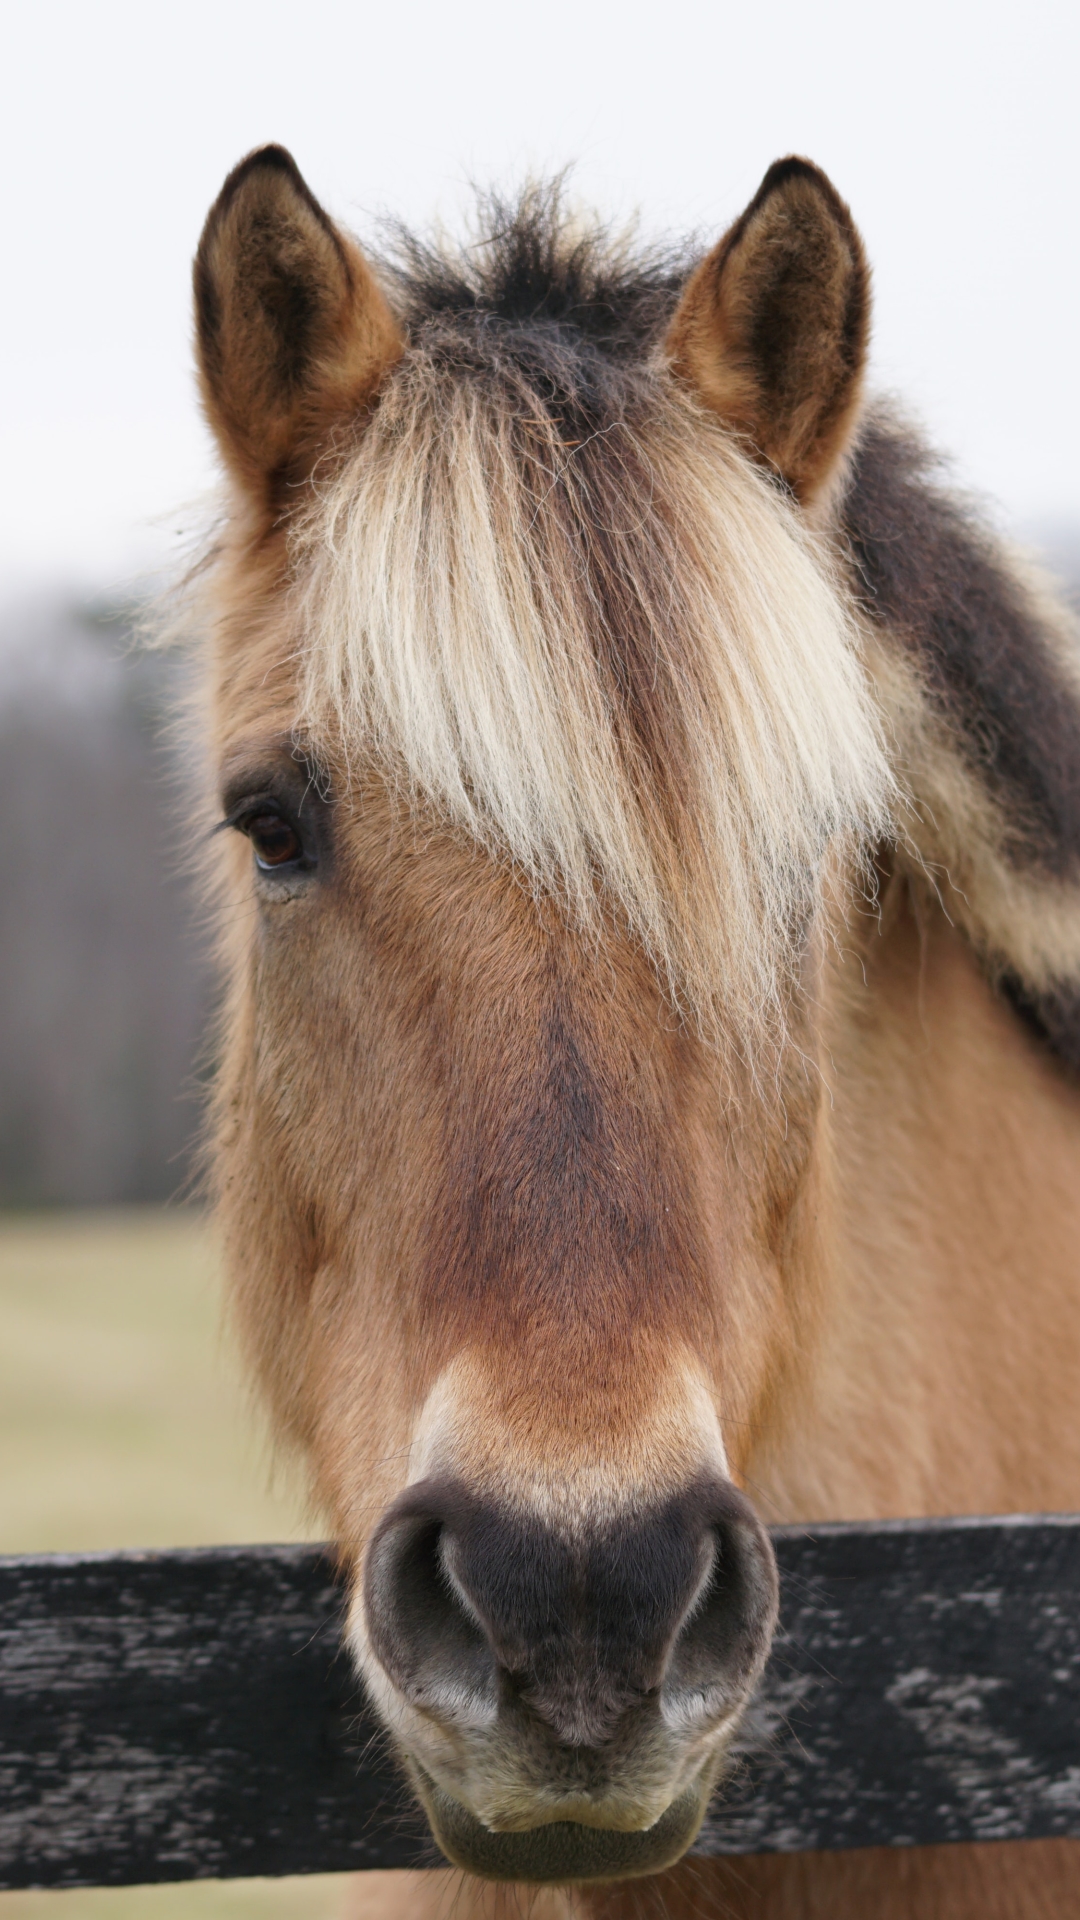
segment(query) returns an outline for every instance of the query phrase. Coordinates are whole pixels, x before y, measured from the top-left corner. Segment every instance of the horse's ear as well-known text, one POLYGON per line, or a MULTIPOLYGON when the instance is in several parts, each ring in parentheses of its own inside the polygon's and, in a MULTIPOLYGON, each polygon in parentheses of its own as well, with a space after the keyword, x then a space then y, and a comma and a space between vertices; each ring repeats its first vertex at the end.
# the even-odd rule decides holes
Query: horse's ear
POLYGON ((228 177, 206 221, 194 265, 197 347, 201 385, 207 413, 229 467, 256 497, 271 506, 281 486, 307 478, 333 424, 360 411, 403 349, 400 334, 383 294, 357 245, 338 231, 309 190, 288 152, 270 145, 246 157, 228 177))
POLYGON ((690 276, 669 332, 667 346, 673 370, 695 390, 700 400, 742 436, 759 458, 781 475, 801 502, 808 503, 825 488, 843 455, 857 420, 868 341, 870 309, 869 271, 860 238, 849 211, 825 175, 808 161, 792 157, 773 164, 748 208, 690 276))

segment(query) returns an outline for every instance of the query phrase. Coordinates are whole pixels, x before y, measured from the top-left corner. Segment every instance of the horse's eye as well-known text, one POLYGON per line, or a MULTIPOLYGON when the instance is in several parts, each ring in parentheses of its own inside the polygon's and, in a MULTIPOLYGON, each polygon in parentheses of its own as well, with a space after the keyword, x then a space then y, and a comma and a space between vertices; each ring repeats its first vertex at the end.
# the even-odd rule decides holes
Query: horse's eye
POLYGON ((273 869, 297 862, 303 858, 304 849, 298 833, 286 820, 274 813, 267 812, 254 815, 240 823, 253 846, 259 868, 273 869))

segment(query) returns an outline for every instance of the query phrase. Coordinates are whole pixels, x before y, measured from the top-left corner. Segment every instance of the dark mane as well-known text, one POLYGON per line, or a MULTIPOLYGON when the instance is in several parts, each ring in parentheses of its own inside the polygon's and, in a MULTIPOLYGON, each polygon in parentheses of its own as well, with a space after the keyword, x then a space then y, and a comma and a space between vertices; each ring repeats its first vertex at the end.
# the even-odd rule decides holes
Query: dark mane
MULTIPOLYGON (((869 415, 856 452, 843 514, 846 537, 855 562, 857 589, 865 609, 917 655, 922 679, 967 761, 1000 805, 1010 829, 1003 850, 1013 867, 1064 883, 1080 881, 1080 709, 1075 691, 1019 581, 1013 576, 987 528, 943 483, 942 464, 911 430, 880 407, 869 415)), ((1039 993, 1007 971, 997 982, 1023 1018, 1070 1068, 1080 1072, 1080 991, 1071 980, 1039 993)))
POLYGON ((411 332, 447 322, 483 327, 497 321, 509 330, 556 329, 617 357, 639 357, 664 328, 695 255, 694 246, 636 247, 594 219, 582 220, 567 211, 563 178, 527 185, 513 202, 493 193, 478 196, 474 238, 466 247, 432 244, 399 225, 390 225, 381 262, 411 332))
POLYGON ((1012 827, 1006 850, 1015 864, 1063 881, 1080 878, 1080 724, 1075 685, 1068 682, 1036 615, 979 519, 943 485, 942 463, 910 430, 876 409, 862 432, 843 514, 864 607, 917 653, 925 681, 973 766, 1002 804, 1012 827))

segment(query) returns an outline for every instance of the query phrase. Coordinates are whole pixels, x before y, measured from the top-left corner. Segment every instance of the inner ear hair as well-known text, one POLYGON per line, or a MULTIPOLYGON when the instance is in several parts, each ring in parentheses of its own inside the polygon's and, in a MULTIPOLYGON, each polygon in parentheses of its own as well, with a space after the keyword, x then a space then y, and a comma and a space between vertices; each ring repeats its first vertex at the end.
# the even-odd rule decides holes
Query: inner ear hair
POLYGON ((840 465, 858 420, 870 324, 870 277, 862 243, 848 208, 822 171, 804 159, 789 156, 770 167, 750 205, 690 276, 668 334, 667 349, 672 370, 744 441, 757 458, 781 476, 796 497, 806 505, 822 492, 840 465))
POLYGON ((205 409, 228 466, 244 487, 272 505, 283 487, 307 478, 335 422, 356 415, 369 402, 384 373, 399 357, 404 343, 384 295, 357 244, 337 229, 310 191, 288 152, 270 145, 248 156, 230 173, 206 221, 195 260, 194 281, 198 362, 205 409))

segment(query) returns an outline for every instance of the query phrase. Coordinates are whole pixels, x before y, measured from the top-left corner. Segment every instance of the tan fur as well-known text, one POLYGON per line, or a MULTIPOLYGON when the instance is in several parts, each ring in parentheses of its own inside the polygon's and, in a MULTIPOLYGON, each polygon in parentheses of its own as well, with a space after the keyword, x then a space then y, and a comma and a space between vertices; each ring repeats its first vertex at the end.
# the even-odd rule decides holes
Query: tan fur
MULTIPOLYGON (((770 1520, 1076 1506, 1080 1492, 1077 1093, 986 983, 1007 966, 1033 985, 1080 973, 1080 918, 1068 883, 1036 880, 1010 860, 1006 822, 908 659, 858 616, 824 516, 854 422, 865 340, 865 267, 846 208, 806 164, 781 169, 688 289, 669 342, 677 378, 653 357, 620 386, 624 406, 602 447, 572 439, 520 376, 452 357, 437 327, 406 343, 373 279, 282 158, 252 158, 207 223, 200 302, 207 402, 238 492, 204 584, 206 717, 224 795, 284 791, 325 817, 325 862, 306 888, 256 877, 243 839, 215 840, 228 991, 215 1109, 214 1174, 237 1323, 282 1435, 306 1453, 316 1498, 354 1572, 387 1503, 435 1463, 571 1531, 637 1508, 724 1459, 770 1520), (804 268, 787 371, 777 385, 746 357, 756 302, 777 300, 793 260, 804 268), (284 328, 260 292, 282 263, 313 305, 284 328), (746 438, 823 517, 815 531, 748 455, 746 438), (863 892, 871 854, 882 876, 880 909, 863 892)), ((542 1919, 761 1912, 764 1920, 1067 1920, 1067 1847, 690 1864, 628 1892, 537 1899, 542 1919)), ((358 1912, 509 1914, 516 1897, 430 1876, 373 1878, 357 1891, 358 1912)), ((405 1724, 389 1678, 375 1673, 357 1584, 351 1635, 391 1724, 405 1724)), ((671 1788, 633 1755, 613 1824, 671 1788)), ((1056 647, 1072 646, 1063 619, 1046 612, 1056 647)), ((528 1782, 507 1818, 529 1824, 528 1782)))
POLYGON ((349 1883, 339 1920, 551 1920, 578 1920, 574 1896, 558 1888, 525 1888, 497 1883, 487 1884, 468 1879, 452 1869, 421 1871, 383 1871, 358 1875, 349 1883))
MULTIPOLYGON (((594 1458, 624 1487, 660 1467, 639 1461, 658 1384, 670 1371, 673 1337, 688 1340, 717 1392, 717 1285, 725 1268, 723 1322, 759 1360, 726 1382, 724 1419, 739 1433, 753 1418, 757 1372, 803 1308, 797 1296, 787 1303, 773 1221, 786 1216, 801 1182, 821 1085, 794 1057, 786 1087, 787 1132, 766 1142, 757 1123, 743 1122, 740 1152, 756 1170, 747 1192, 738 1169, 725 1170, 727 1076, 719 1087, 707 1048, 664 1016, 658 987, 628 944, 596 968, 591 940, 569 949, 564 927, 546 930, 515 880, 434 823, 419 837, 405 812, 375 788, 349 818, 344 860, 364 881, 361 919, 347 893, 321 916, 316 943, 290 903, 276 907, 269 943, 249 907, 237 906, 232 928, 237 1002, 220 1084, 220 1209, 248 1339, 283 1426, 316 1451, 320 1490, 340 1538, 356 1549, 406 1473, 423 1406, 452 1355, 483 1343, 486 1369, 462 1404, 459 1431, 466 1436, 475 1420, 501 1450, 504 1474, 523 1483, 537 1460, 577 1449, 582 1472, 594 1458), (440 1192, 452 1210, 468 1195, 472 1153, 515 1152, 514 1078, 532 1060, 554 956, 614 1112, 624 1104, 633 1121, 606 1179, 660 1191, 666 1257, 631 1292, 599 1243, 588 1294, 558 1324, 515 1305, 538 1260, 581 1258, 580 1225, 560 1252, 557 1220, 485 1307, 448 1251, 429 1292, 421 1231, 440 1192), (453 1029, 457 1084, 446 1085, 437 1028, 419 1049, 400 1044, 422 1010, 430 978, 441 978, 453 1029), (256 978, 260 1001, 291 1010, 270 1057, 251 1054, 256 978), (470 1146, 466 1120, 484 1112, 496 1087, 493 1140, 470 1146), (701 1156, 702 1193, 681 1193, 675 1182, 688 1151, 701 1156), (447 1135, 460 1137, 469 1157, 459 1170, 446 1156, 447 1135), (353 1314, 357 1271, 364 1273, 363 1316, 353 1314), (605 1298, 612 1304, 601 1337, 592 1320, 605 1298), (296 1277, 267 1292, 266 1272, 296 1277), (350 1091, 362 1060, 363 1106, 350 1091), (358 1449, 371 1464, 357 1474, 358 1449)), ((689 1428, 680 1451, 689 1466, 701 1455, 700 1428, 689 1428)), ((241 888, 245 849, 233 851, 241 888)), ((792 1250, 799 1274, 806 1249, 792 1250)))
POLYGON ((979 1846, 954 1845, 910 1850, 866 1849, 824 1856, 812 1854, 689 1860, 662 1877, 590 1893, 463 1884, 453 1872, 364 1874, 351 1881, 340 1920, 1072 1920, 1080 1890, 1080 1842, 1052 1840, 979 1846))
POLYGON ((839 1920, 1064 1920, 1075 1913, 1080 1875, 1080 1844, 1045 1840, 1005 1846, 954 1846, 905 1851, 875 1849, 828 1856, 803 1855, 723 1861, 687 1861, 669 1876, 663 1888, 629 1887, 581 1901, 581 1913, 591 1920, 711 1920, 839 1920))
POLYGON ((1077 1167, 1078 1094, 981 979, 967 944, 947 922, 929 889, 898 871, 885 890, 881 924, 832 971, 827 1014, 830 1149, 837 1168, 831 1294, 816 1370, 806 1372, 787 1438, 780 1420, 746 1469, 759 1497, 777 1519, 1070 1510, 1080 1495, 1080 1424, 1075 1413, 1080 1367, 1080 1315, 1065 1306, 1077 1297, 1080 1195, 1077 1167))
POLYGON ((614 1432, 608 1422, 603 1453, 584 1445, 579 1419, 570 1418, 553 1430, 548 1411, 551 1394, 546 1382, 542 1406, 531 1405, 526 1384, 516 1378, 511 1387, 484 1347, 465 1348, 439 1375, 417 1419, 410 1451, 408 1479, 417 1481, 450 1464, 478 1492, 505 1496, 510 1489, 518 1502, 570 1535, 604 1517, 618 1519, 658 1502, 690 1461, 698 1471, 726 1471, 727 1463, 713 1393, 695 1352, 665 1343, 662 1350, 649 1343, 638 1371, 641 1393, 634 1401, 625 1432, 614 1432), (532 1423, 543 1420, 543 1450, 537 1447, 532 1423), (618 1454, 618 1473, 612 1472, 612 1453, 618 1454))

